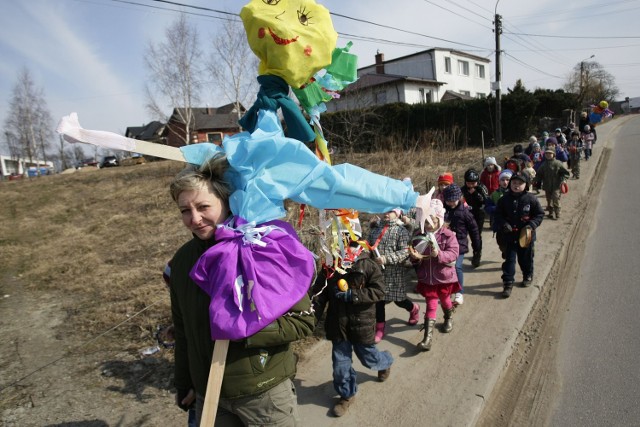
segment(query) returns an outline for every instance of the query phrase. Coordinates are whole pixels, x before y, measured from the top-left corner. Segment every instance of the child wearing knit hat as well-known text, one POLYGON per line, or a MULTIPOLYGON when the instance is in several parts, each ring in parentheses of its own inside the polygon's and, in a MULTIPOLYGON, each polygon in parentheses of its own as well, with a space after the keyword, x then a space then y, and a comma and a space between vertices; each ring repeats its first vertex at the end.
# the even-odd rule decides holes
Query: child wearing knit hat
POLYGON ((459 305, 463 304, 464 280, 462 266, 465 254, 469 251, 468 244, 468 240, 470 236, 473 251, 479 253, 482 248, 482 243, 480 237, 480 233, 476 222, 470 210, 461 202, 462 193, 461 189, 456 184, 452 184, 444 190, 445 206, 446 209, 445 220, 449 227, 456 235, 459 248, 459 254, 456 260, 456 272, 461 291, 455 294, 453 301, 454 305, 459 305))
POLYGON ((497 163, 496 159, 493 157, 487 157, 484 164, 484 168, 480 175, 480 181, 487 189, 489 195, 499 188, 499 182, 498 178, 501 171, 501 167, 497 163))
POLYGON ((438 176, 437 183, 437 188, 432 197, 432 199, 437 199, 444 202, 443 190, 450 185, 454 183, 454 178, 452 172, 445 172, 438 176))
POLYGON ((438 300, 443 308, 445 321, 443 329, 445 333, 451 332, 453 328, 452 315, 454 310, 450 295, 460 290, 454 265, 459 253, 459 247, 457 239, 453 231, 444 226, 445 209, 441 201, 437 199, 432 199, 430 204, 432 224, 426 223, 425 228, 426 234, 415 236, 409 249, 409 254, 412 264, 415 266, 418 280, 418 291, 425 299, 427 308, 424 319, 424 338, 417 346, 425 352, 431 349, 432 335, 437 316, 438 300))
POLYGON ((497 243, 502 253, 502 256, 504 260, 504 246, 502 236, 500 230, 496 230, 494 226, 495 222, 495 212, 498 202, 504 195, 508 191, 509 183, 513 173, 510 169, 506 169, 501 172, 499 177, 500 187, 492 194, 487 202, 486 210, 490 217, 490 221, 491 227, 495 234, 497 243))

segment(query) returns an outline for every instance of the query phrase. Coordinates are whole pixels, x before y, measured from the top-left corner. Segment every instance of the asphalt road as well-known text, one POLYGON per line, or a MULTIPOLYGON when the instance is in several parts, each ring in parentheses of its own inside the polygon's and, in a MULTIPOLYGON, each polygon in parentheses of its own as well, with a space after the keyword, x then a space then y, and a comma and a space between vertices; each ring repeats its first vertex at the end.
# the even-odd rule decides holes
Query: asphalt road
POLYGON ((595 215, 594 227, 588 239, 575 291, 565 316, 557 357, 557 366, 562 389, 556 399, 557 405, 550 418, 550 424, 554 426, 640 426, 640 234, 638 216, 640 209, 640 119, 628 120, 619 130, 615 141, 595 215))

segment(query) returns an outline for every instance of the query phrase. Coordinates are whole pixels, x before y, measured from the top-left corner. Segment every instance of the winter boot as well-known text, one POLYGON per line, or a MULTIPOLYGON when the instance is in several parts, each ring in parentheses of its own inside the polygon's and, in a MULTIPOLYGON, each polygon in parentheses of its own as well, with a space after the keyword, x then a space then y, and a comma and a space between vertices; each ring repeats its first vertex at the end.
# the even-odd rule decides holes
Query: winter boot
POLYGON ((558 207, 556 208, 555 209, 555 219, 559 219, 560 217, 560 208, 558 207))
POLYGON ((378 322, 376 323, 375 342, 376 344, 380 342, 384 336, 385 334, 385 322, 378 322))
POLYGON ((347 398, 341 397, 334 407, 333 408, 333 412, 336 417, 340 417, 346 414, 350 406, 354 403, 355 399, 355 396, 351 396, 353 397, 347 398))
POLYGON ((431 348, 433 330, 435 325, 436 319, 425 319, 424 325, 420 330, 424 329, 424 336, 421 342, 417 344, 418 348, 424 351, 429 351, 431 348))
POLYGON ((508 298, 510 297, 513 285, 513 282, 504 282, 503 284, 503 288, 502 297, 504 298, 508 298))
POLYGON ((408 321, 408 325, 415 325, 418 323, 419 319, 419 314, 420 308, 418 304, 414 303, 412 308, 410 312, 410 316, 408 321))
POLYGON ((442 330, 444 333, 448 333, 452 331, 453 327, 452 315, 454 311, 454 310, 453 306, 452 308, 447 310, 445 308, 444 313, 444 318, 445 322, 444 322, 442 330))

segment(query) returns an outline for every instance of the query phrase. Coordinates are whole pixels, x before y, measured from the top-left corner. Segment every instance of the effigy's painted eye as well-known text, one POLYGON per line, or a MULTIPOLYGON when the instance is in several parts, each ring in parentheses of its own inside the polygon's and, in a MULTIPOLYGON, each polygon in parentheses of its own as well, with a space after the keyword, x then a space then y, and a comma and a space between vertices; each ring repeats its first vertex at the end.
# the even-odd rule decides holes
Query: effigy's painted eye
POLYGON ((262 0, 264 4, 268 5, 273 6, 277 5, 280 1, 281 0, 262 0))
POLYGON ((297 11, 299 21, 302 25, 307 26, 311 23, 311 16, 309 16, 307 11, 305 9, 301 10, 297 11))

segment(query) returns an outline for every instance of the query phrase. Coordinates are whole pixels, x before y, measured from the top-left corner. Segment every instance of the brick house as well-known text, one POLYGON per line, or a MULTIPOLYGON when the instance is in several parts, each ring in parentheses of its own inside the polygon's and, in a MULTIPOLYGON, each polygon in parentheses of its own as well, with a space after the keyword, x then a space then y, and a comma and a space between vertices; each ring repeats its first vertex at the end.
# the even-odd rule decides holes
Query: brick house
POLYGON ((242 114, 247 110, 241 105, 239 113, 234 102, 220 107, 191 108, 190 113, 184 108, 175 108, 164 130, 162 135, 168 145, 176 147, 180 147, 185 145, 185 139, 184 137, 188 123, 190 130, 190 143, 210 142, 220 145, 224 136, 236 134, 241 131, 238 121, 242 114))

